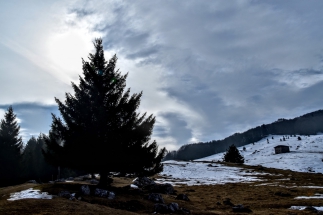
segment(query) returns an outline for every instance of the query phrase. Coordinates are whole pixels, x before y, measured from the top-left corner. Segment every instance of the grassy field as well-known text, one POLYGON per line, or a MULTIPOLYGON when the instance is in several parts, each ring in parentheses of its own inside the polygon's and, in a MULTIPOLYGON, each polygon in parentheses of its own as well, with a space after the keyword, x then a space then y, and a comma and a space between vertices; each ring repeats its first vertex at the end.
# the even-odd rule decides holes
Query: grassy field
MULTIPOLYGON (((286 170, 282 170, 251 166, 239 165, 239 167, 247 168, 252 172, 265 172, 270 174, 260 176, 262 181, 247 183, 239 183, 220 185, 180 186, 175 187, 177 194, 186 193, 191 201, 176 200, 176 195, 163 195, 166 204, 176 202, 179 206, 190 210, 192 214, 199 214, 203 215, 214 214, 245 214, 241 213, 233 212, 232 207, 224 203, 228 198, 233 205, 241 204, 251 210, 250 214, 269 215, 317 214, 319 213, 307 209, 302 211, 288 209, 292 206, 323 206, 323 199, 294 199, 300 196, 313 196, 318 193, 323 195, 323 175, 319 174, 294 172, 286 170)), ((56 195, 63 190, 68 190, 75 193, 79 197, 80 186, 86 182, 81 182, 46 184, 24 184, 10 187, 0 188, 0 214, 37 214, 41 215, 58 214, 114 214, 118 215, 137 214, 152 214, 154 211, 154 203, 145 198, 149 192, 145 190, 139 190, 133 189, 128 186, 132 182, 133 178, 115 178, 110 190, 116 192, 116 198, 113 200, 90 196, 81 196, 81 200, 74 200, 74 201, 59 197, 55 197, 50 200, 30 199, 11 201, 6 200, 10 197, 10 193, 16 192, 30 188, 39 189, 50 194, 56 195)))

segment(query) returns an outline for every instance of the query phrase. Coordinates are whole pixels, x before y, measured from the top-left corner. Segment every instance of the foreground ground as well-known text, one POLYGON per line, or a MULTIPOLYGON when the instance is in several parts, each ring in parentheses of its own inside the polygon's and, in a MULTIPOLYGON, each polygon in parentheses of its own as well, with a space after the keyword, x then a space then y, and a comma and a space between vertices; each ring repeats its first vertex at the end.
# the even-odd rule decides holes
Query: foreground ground
MULTIPOLYGON (((179 206, 190 210, 192 214, 244 214, 232 212, 232 206, 225 204, 225 200, 229 199, 233 205, 241 204, 251 209, 251 214, 281 215, 304 214, 319 214, 320 212, 308 210, 294 210, 288 209, 292 206, 323 206, 323 199, 316 198, 304 199, 294 199, 301 196, 315 197, 315 194, 323 194, 323 174, 301 173, 284 170, 273 169, 260 167, 239 165, 239 167, 243 168, 251 173, 269 173, 256 176, 262 180, 259 181, 246 183, 231 183, 219 185, 197 185, 191 186, 183 185, 179 185, 175 187, 177 194, 187 194, 191 201, 176 200, 176 195, 170 195, 162 194, 166 203, 177 202, 179 206)), ((57 195, 60 190, 67 190, 78 193, 80 186, 87 182, 78 182, 47 184, 24 184, 10 187, 0 188, 0 214, 39 214, 43 215, 56 214, 121 214, 125 215, 130 214, 152 214, 154 211, 154 203, 144 198, 149 191, 133 189, 129 187, 133 179, 131 178, 115 178, 111 188, 116 194, 116 198, 112 200, 102 198, 87 196, 81 196, 82 200, 76 200, 72 201, 64 198, 58 197, 49 200, 43 199, 28 199, 13 201, 7 201, 11 193, 16 192, 30 188, 39 189, 50 194, 57 195)), ((156 178, 161 178, 161 176, 156 176, 156 178)))

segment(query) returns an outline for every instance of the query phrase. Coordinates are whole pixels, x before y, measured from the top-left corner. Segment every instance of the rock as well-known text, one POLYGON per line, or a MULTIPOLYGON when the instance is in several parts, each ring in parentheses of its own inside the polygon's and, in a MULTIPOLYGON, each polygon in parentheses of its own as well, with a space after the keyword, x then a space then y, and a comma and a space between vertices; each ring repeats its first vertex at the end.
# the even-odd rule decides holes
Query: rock
POLYGON ((233 205, 235 204, 231 203, 231 199, 230 198, 226 198, 223 202, 224 205, 235 206, 233 205))
POLYGON ((78 176, 80 177, 76 177, 75 176, 74 181, 84 181, 83 176, 78 176))
POLYGON ((67 181, 63 178, 55 180, 55 182, 65 182, 67 181))
POLYGON ((147 177, 140 177, 136 178, 133 182, 133 184, 139 187, 140 188, 145 187, 143 186, 154 185, 157 184, 151 179, 147 177))
POLYGON ((70 196, 69 200, 74 200, 72 201, 76 200, 75 193, 72 193, 70 196))
POLYGON ((190 214, 190 210, 189 210, 185 208, 181 208, 178 212, 178 213, 185 214, 190 214))
POLYGON ((58 194, 58 196, 66 198, 69 198, 71 194, 69 191, 60 191, 58 194))
POLYGON ((177 203, 171 202, 173 203, 168 204, 168 210, 170 213, 174 213, 178 211, 179 209, 179 207, 177 203))
POLYGON ((86 174, 88 175, 80 176, 84 179, 82 180, 88 180, 92 179, 92 178, 91 174, 86 174))
POLYGON ((150 193, 147 198, 147 199, 156 203, 164 203, 164 201, 162 195, 158 193, 150 193))
POLYGON ((114 192, 112 192, 105 190, 97 188, 95 190, 95 196, 104 197, 110 199, 114 199, 115 197, 115 196, 114 192))
POLYGON ((190 201, 187 195, 185 194, 180 194, 175 198, 179 200, 190 201))
POLYGON ((246 213, 252 212, 249 208, 245 207, 244 206, 240 204, 241 205, 237 205, 233 207, 232 208, 233 212, 248 212, 246 213))
POLYGON ((132 185, 131 183, 130 188, 137 189, 138 189, 138 186, 137 186, 133 184, 132 185))
POLYGON ((164 184, 157 184, 146 186, 145 189, 147 189, 151 191, 151 192, 167 194, 174 194, 175 192, 175 191, 172 185, 168 183, 164 184))
POLYGON ((81 188, 81 193, 84 195, 90 195, 90 187, 87 185, 82 185, 81 188))
POLYGON ((39 184, 34 180, 30 180, 25 183, 28 183, 39 184))
POLYGON ((319 211, 315 208, 311 206, 307 206, 304 210, 309 211, 316 212, 319 211))
POLYGON ((73 177, 69 177, 65 180, 72 181, 74 181, 74 178, 73 177))
POLYGON ((90 182, 92 184, 98 184, 99 182, 99 181, 95 179, 91 179, 90 182))
POLYGON ((68 191, 62 191, 60 192, 59 192, 58 196, 69 199, 70 200, 75 200, 75 193, 71 193, 68 191))
POLYGON ((154 207, 154 212, 156 213, 160 213, 165 214, 163 213, 168 213, 168 206, 164 204, 155 204, 154 207))

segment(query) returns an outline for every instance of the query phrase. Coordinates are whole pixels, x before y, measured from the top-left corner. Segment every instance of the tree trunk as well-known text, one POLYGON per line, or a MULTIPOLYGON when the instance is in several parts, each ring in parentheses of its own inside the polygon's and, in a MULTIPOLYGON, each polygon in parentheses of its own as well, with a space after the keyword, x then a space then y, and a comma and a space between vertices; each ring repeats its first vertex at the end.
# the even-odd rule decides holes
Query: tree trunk
POLYGON ((107 176, 107 171, 100 171, 100 180, 98 186, 98 187, 102 188, 106 188, 107 186, 107 181, 108 183, 107 176))

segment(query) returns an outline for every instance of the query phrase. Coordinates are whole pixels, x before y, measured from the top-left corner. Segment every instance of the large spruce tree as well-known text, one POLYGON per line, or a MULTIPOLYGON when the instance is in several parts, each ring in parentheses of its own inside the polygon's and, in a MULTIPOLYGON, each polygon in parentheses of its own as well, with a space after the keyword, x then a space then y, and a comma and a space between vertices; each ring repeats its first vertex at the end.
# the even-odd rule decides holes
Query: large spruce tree
POLYGON ((23 146, 22 139, 19 135, 20 127, 17 122, 16 116, 13 111, 13 108, 10 106, 7 110, 4 117, 1 121, 0 126, 0 185, 7 185, 14 184, 20 181, 20 164, 22 148, 23 146))
POLYGON ((66 93, 66 99, 64 103, 55 98, 59 108, 63 120, 53 114, 53 121, 49 135, 46 139, 46 148, 43 152, 47 160, 58 165, 89 171, 89 173, 100 173, 100 186, 106 186, 107 182, 107 173, 112 172, 128 173, 139 175, 151 175, 162 171, 162 167, 161 161, 165 153, 165 147, 158 152, 158 147, 155 141, 149 143, 155 121, 155 117, 151 115, 147 117, 145 113, 141 115, 137 112, 139 106, 142 93, 130 95, 130 89, 125 90, 127 75, 121 75, 120 71, 115 69, 117 60, 116 56, 112 57, 108 63, 105 59, 103 47, 101 38, 94 41, 95 53, 89 55, 89 62, 83 60, 83 73, 84 77, 79 77, 80 81, 79 85, 72 83, 74 94, 66 93))

